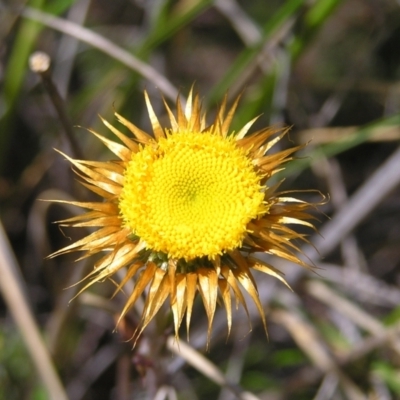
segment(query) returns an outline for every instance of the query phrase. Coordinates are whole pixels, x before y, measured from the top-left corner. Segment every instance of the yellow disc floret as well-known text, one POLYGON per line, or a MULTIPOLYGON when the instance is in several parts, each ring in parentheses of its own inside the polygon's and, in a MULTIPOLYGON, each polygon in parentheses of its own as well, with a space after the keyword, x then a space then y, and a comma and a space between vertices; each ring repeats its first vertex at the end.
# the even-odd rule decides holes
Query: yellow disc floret
POLYGON ((178 133, 168 133, 167 137, 146 145, 133 155, 125 170, 123 187, 119 202, 119 206, 124 225, 146 242, 148 248, 166 253, 169 257, 190 260, 197 257, 207 256, 211 259, 225 251, 234 249, 240 246, 245 235, 248 222, 262 213, 264 196, 260 186, 260 177, 255 171, 251 161, 243 150, 237 146, 234 139, 206 133, 182 131, 178 133))

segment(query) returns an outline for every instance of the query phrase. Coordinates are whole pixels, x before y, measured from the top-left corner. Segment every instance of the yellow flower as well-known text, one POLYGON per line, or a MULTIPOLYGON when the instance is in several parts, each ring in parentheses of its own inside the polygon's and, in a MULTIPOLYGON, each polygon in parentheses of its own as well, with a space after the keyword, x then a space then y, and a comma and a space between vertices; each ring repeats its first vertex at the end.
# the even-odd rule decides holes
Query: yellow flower
POLYGON ((84 227, 98 227, 97 231, 57 252, 51 256, 77 251, 86 251, 84 257, 106 252, 94 265, 94 270, 87 276, 88 282, 81 292, 96 282, 112 277, 118 270, 125 269, 125 276, 116 289, 121 290, 128 280, 135 279, 135 284, 121 313, 121 320, 141 295, 146 297, 141 320, 135 338, 139 336, 168 298, 172 311, 176 337, 185 314, 188 333, 196 292, 200 293, 208 319, 208 339, 210 335, 218 297, 222 299, 227 315, 228 333, 232 324, 231 302, 233 297, 248 310, 242 291, 246 291, 255 303, 265 328, 267 324, 251 270, 256 270, 273 276, 286 283, 281 272, 258 258, 255 253, 268 253, 309 268, 296 254, 300 249, 292 242, 298 239, 306 241, 305 235, 295 231, 287 225, 298 224, 314 228, 308 220, 312 218, 308 211, 313 205, 283 193, 276 193, 278 185, 268 186, 269 178, 282 169, 282 165, 292 159, 292 155, 300 146, 281 151, 270 155, 265 154, 287 133, 266 128, 251 135, 247 134, 255 119, 249 122, 237 133, 230 131, 230 124, 238 103, 238 98, 230 110, 226 112, 227 98, 223 100, 212 125, 206 125, 206 114, 202 113, 198 95, 190 91, 186 106, 182 108, 179 97, 175 116, 164 101, 171 125, 168 129, 161 126, 146 93, 145 98, 154 136, 143 131, 117 113, 116 118, 132 132, 131 139, 103 119, 104 124, 118 137, 122 144, 110 140, 92 131, 120 160, 101 162, 76 160, 64 155, 76 169, 83 180, 83 185, 101 197, 100 202, 67 202, 89 210, 84 214, 60 222, 63 226, 84 227))

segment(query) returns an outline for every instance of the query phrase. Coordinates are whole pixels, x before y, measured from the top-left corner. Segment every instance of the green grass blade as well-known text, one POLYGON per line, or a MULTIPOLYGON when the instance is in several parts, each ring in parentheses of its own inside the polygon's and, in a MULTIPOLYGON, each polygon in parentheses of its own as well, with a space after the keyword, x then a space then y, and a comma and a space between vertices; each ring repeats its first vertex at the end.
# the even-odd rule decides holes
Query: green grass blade
MULTIPOLYGON (((38 36, 43 28, 42 25, 34 21, 22 19, 16 36, 5 72, 4 77, 4 99, 6 107, 5 113, 0 120, 0 170, 2 170, 2 166, 4 162, 4 156, 8 146, 9 139, 8 134, 12 129, 14 114, 15 109, 28 67, 28 59, 34 48, 38 36)), ((59 14, 64 11, 77 0, 60 0, 56 2, 52 2, 48 8, 59 14)), ((40 10, 45 8, 45 0, 30 0, 27 5, 40 10)))
POLYGON ((263 28, 262 38, 256 46, 244 49, 232 66, 226 73, 222 79, 211 92, 208 97, 208 103, 214 104, 220 101, 225 93, 234 83, 255 58, 259 55, 266 41, 291 18, 294 16, 299 9, 305 2, 304 0, 290 0, 292 1, 285 2, 271 18, 266 23, 263 28))
POLYGON ((347 137, 332 143, 319 146, 308 152, 305 158, 295 160, 289 164, 285 170, 284 175, 289 175, 296 172, 299 172, 309 167, 312 163, 321 158, 327 158, 335 156, 345 151, 355 147, 365 142, 381 128, 400 125, 400 114, 398 114, 393 116, 373 122, 362 127, 357 131, 347 137))

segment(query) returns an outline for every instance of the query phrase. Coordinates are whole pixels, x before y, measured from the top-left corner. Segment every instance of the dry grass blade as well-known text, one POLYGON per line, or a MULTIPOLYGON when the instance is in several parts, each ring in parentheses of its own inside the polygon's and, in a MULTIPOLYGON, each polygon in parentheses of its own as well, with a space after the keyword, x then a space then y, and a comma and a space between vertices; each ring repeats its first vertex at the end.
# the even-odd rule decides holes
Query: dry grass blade
POLYGON ((231 86, 230 91, 231 96, 237 96, 240 92, 255 74, 258 68, 261 68, 265 75, 272 73, 275 64, 271 60, 271 56, 290 33, 296 21, 296 18, 289 18, 286 22, 282 24, 276 32, 270 37, 268 39, 263 46, 259 54, 248 66, 231 86))
POLYGON ((337 376, 335 376, 335 374, 330 373, 325 376, 317 393, 313 399, 314 400, 322 400, 331 399, 336 389, 338 382, 337 376))
POLYGON ((154 400, 177 400, 178 398, 176 392, 174 388, 170 386, 166 386, 164 385, 159 388, 154 398, 154 400))
POLYGON ((261 39, 261 33, 259 28, 247 15, 241 8, 238 3, 234 0, 215 0, 214 6, 220 12, 229 20, 232 26, 236 31, 243 41, 247 46, 251 46, 257 44, 261 39))
POLYGON ((359 388, 344 374, 336 364, 334 360, 329 354, 324 343, 319 339, 317 333, 312 325, 303 320, 292 311, 290 312, 282 310, 273 312, 272 317, 274 321, 284 325, 298 345, 319 369, 325 373, 332 373, 337 377, 349 400, 365 400, 366 398, 359 388))
MULTIPOLYGON (((331 143, 335 143, 339 141, 345 141, 352 137, 352 135, 356 134, 360 127, 332 127, 316 128, 303 130, 298 133, 298 143, 307 143, 312 141, 313 145, 331 143)), ((400 129, 396 126, 381 126, 374 128, 368 138, 368 141, 378 142, 385 141, 398 141, 400 138, 400 129)))
POLYGON ((175 338, 171 337, 167 339, 167 346, 169 350, 178 355, 184 359, 190 364, 218 385, 223 386, 227 385, 228 383, 223 373, 212 362, 207 359, 201 354, 186 343, 182 342, 177 343, 175 338))
MULTIPOLYGON (((355 304, 336 293, 323 283, 315 281, 309 281, 306 287, 309 293, 317 299, 331 307, 335 308, 337 312, 345 315, 360 327, 374 335, 378 336, 383 335, 387 328, 378 320, 374 318, 355 304)), ((393 349, 400 355, 400 342, 398 340, 393 343, 393 349)))
POLYGON ((387 328, 377 335, 368 337, 364 340, 354 345, 349 351, 349 352, 341 356, 340 357, 339 361, 341 365, 347 364, 359 359, 372 351, 381 347, 385 346, 385 344, 390 343, 399 337, 400 333, 400 322, 395 325, 387 328))
POLYGON ((67 389, 71 399, 78 400, 82 399, 92 384, 94 382, 115 362, 121 352, 121 348, 112 344, 110 345, 101 347, 91 358, 84 363, 74 379, 68 384, 67 389))
MULTIPOLYGON (((398 336, 400 332, 400 322, 392 327, 388 328, 380 334, 375 336, 369 336, 365 339, 355 344, 349 349, 347 353, 343 354, 337 356, 337 364, 342 367, 358 360, 375 350, 384 347, 398 336)), ((314 367, 306 367, 304 370, 304 377, 305 384, 314 384, 323 377, 324 373, 321 369, 314 367)), ((323 391, 324 382, 320 386, 320 391, 323 391)), ((326 374, 324 380, 328 378, 329 374, 326 374)), ((326 396, 321 398, 325 400, 326 396)))
MULTIPOLYGON (((54 76, 54 81, 58 83, 59 90, 62 97, 65 98, 68 92, 68 87, 72 73, 76 54, 78 50, 79 41, 75 38, 70 37, 69 35, 65 35, 60 39, 60 43, 55 57, 54 76)), ((90 0, 82 0, 74 3, 68 12, 67 19, 76 24, 81 25, 84 23, 88 13, 90 4, 90 0)))
POLYGON ((241 391, 238 387, 234 386, 228 382, 225 376, 218 367, 192 347, 181 341, 177 343, 174 337, 170 336, 167 340, 167 348, 172 352, 184 359, 188 364, 195 368, 205 376, 217 384, 228 389, 236 395, 239 400, 260 400, 256 396, 248 392, 241 391))
MULTIPOLYGON (((239 383, 243 375, 245 368, 245 358, 244 356, 248 350, 251 342, 251 331, 249 334, 247 327, 245 329, 243 325, 239 325, 237 330, 234 331, 233 348, 227 363, 226 374, 227 379, 231 382, 237 384, 239 383)), ((218 400, 232 400, 234 395, 225 388, 221 390, 218 400)))
POLYGON ((310 259, 315 261, 332 251, 343 239, 349 233, 395 188, 400 184, 400 147, 374 172, 374 173, 355 193, 349 200, 334 216, 331 220, 324 225, 320 231, 320 235, 313 238, 312 242, 318 250, 309 246, 306 250, 306 254, 310 259))
POLYGON ((331 372, 337 369, 334 361, 328 353, 326 346, 322 343, 317 334, 310 324, 303 320, 293 312, 291 312, 281 310, 279 311, 274 311, 271 315, 273 320, 285 326, 299 346, 319 369, 327 373, 331 372))
POLYGON ((385 328, 379 321, 347 299, 331 290, 329 287, 321 282, 315 281, 309 281, 306 286, 308 293, 327 305, 336 309, 336 311, 345 315, 363 329, 373 334, 381 334, 385 328))
MULTIPOLYGON (((348 201, 348 197, 343 175, 338 161, 334 158, 330 160, 323 158, 320 161, 315 163, 313 169, 316 175, 321 175, 326 180, 329 190, 333 207, 336 213, 348 201)), ((343 241, 341 244, 341 251, 344 264, 348 269, 359 270, 364 266, 363 258, 358 247, 356 236, 353 234, 349 234, 343 241)))
POLYGON ((347 269, 343 269, 343 267, 335 264, 318 262, 318 266, 323 272, 321 274, 326 281, 339 286, 345 291, 352 294, 353 296, 371 304, 386 307, 397 307, 400 302, 400 289, 394 285, 388 284, 366 273, 361 272, 357 270, 347 269))
POLYGON ((68 400, 67 396, 55 369, 47 349, 40 335, 39 329, 35 321, 14 271, 19 270, 17 263, 4 232, 2 225, 0 224, 0 288, 7 305, 22 335, 28 350, 47 391, 50 399, 68 400))
POLYGON ((55 17, 51 15, 32 8, 27 7, 21 12, 24 17, 37 21, 47 26, 76 38, 98 49, 112 57, 134 70, 153 83, 169 98, 175 100, 178 94, 176 88, 162 75, 151 66, 136 58, 130 53, 118 46, 116 44, 91 30, 83 27, 70 21, 55 17))

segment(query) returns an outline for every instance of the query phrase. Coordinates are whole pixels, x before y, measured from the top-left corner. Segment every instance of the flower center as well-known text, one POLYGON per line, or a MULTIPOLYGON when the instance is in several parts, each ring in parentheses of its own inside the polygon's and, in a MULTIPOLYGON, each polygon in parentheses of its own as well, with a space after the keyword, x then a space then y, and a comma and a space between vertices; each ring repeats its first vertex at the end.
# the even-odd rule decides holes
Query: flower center
POLYGON ((172 133, 163 138, 140 149, 127 164, 122 192, 119 201, 120 212, 125 225, 136 235, 146 242, 148 248, 166 253, 171 257, 189 260, 199 257, 206 256, 212 259, 217 255, 240 246, 245 235, 247 222, 261 214, 263 209, 263 194, 259 183, 260 179, 244 151, 238 147, 233 138, 225 138, 208 133, 190 132, 172 133))

